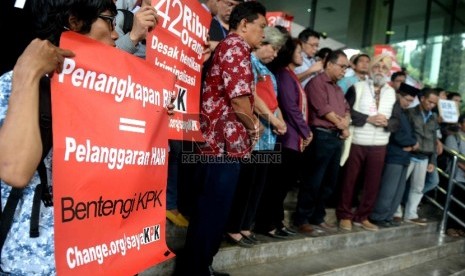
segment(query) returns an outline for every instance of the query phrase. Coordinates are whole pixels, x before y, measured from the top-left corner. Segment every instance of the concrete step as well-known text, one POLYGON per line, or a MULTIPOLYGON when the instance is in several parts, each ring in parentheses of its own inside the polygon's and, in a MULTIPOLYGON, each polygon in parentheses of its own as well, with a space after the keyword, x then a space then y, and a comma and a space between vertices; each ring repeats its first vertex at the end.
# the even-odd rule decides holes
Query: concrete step
POLYGON ((262 243, 252 248, 243 248, 236 246, 232 246, 224 243, 214 260, 213 266, 219 270, 227 270, 237 267, 277 261, 287 258, 291 258, 298 257, 304 254, 314 254, 337 250, 351 249, 366 245, 374 244, 391 241, 404 237, 412 237, 424 235, 435 232, 437 228, 437 222, 432 222, 425 226, 419 226, 411 224, 405 224, 399 227, 391 228, 385 228, 375 232, 366 231, 358 227, 354 227, 351 232, 341 230, 331 233, 319 231, 319 236, 313 237, 309 237, 299 234, 287 240, 278 240, 262 235, 257 235, 257 237, 262 243))
POLYGON ((375 275, 383 275, 389 273, 393 275, 401 275, 396 272, 427 262, 464 253, 465 239, 459 239, 441 236, 432 233, 430 234, 421 234, 378 243, 370 243, 358 247, 352 246, 348 246, 344 249, 339 249, 336 247, 331 250, 324 252, 315 251, 310 253, 265 263, 233 268, 226 270, 233 276, 258 275, 272 275, 276 276, 285 275, 334 275, 343 276, 362 275, 366 276, 375 275))
MULTIPOLYGON (((298 258, 304 255, 316 255, 321 253, 347 250, 349 251, 345 253, 351 255, 350 250, 365 246, 387 242, 393 242, 398 239, 403 238, 410 238, 428 235, 435 232, 439 223, 432 221, 426 226, 419 226, 411 224, 404 224, 398 227, 381 229, 376 232, 369 232, 355 226, 351 232, 341 231, 336 231, 332 233, 318 232, 318 236, 314 237, 309 237, 299 234, 287 240, 278 240, 265 236, 257 234, 257 237, 262 243, 252 248, 243 248, 231 245, 227 243, 223 243, 219 253, 215 257, 213 265, 216 270, 223 271, 230 271, 244 267, 249 270, 251 266, 258 266, 261 264, 267 264, 298 258)), ((175 258, 162 264, 153 267, 139 274, 144 276, 153 275, 171 275, 174 269, 175 258)), ((168 244, 173 250, 173 242, 176 246, 175 253, 184 240, 185 234, 185 229, 173 228, 167 235, 168 244)), ((331 218, 331 211, 328 212, 331 218)))
MULTIPOLYGON (((298 234, 293 238, 286 240, 278 240, 265 236, 257 234, 257 238, 261 241, 260 245, 247 249, 225 243, 223 243, 219 253, 215 257, 213 265, 215 269, 227 271, 245 266, 250 266, 279 261, 288 258, 298 258, 303 255, 322 253, 337 250, 343 250, 349 248, 356 248, 367 245, 391 241, 405 237, 414 237, 437 232, 439 218, 437 210, 426 204, 422 208, 421 212, 423 216, 431 218, 430 223, 425 227, 404 223, 401 227, 382 229, 377 232, 369 232, 357 227, 353 228, 352 232, 338 231, 331 233, 320 232, 317 237, 308 237, 298 234)), ((171 222, 167 220, 167 226, 166 239, 168 247, 174 252, 181 250, 184 244, 187 229, 174 226, 171 222)), ((175 257, 173 259, 148 269, 140 273, 141 276, 162 275, 171 275, 174 270, 175 264, 175 257)), ((291 217, 292 213, 295 208, 295 204, 297 192, 293 190, 288 195, 286 201, 285 222, 290 225, 291 217)), ((336 223, 335 209, 329 207, 326 211, 326 221, 330 223, 336 223)))
POLYGON ((465 254, 461 253, 430 261, 414 266, 413 267, 392 273, 386 274, 388 276, 420 276, 418 275, 427 276, 441 276, 452 275, 456 276, 461 275, 465 275, 465 254))

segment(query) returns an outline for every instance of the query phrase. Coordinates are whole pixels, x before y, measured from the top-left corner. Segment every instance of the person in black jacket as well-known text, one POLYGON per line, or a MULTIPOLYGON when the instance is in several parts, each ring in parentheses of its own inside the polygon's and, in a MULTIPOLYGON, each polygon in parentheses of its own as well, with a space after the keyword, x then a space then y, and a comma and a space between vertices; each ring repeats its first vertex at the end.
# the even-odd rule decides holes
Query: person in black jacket
POLYGON ((410 162, 410 152, 418 148, 418 144, 407 115, 405 111, 413 101, 419 90, 412 86, 402 83, 397 93, 397 98, 389 125, 395 129, 391 134, 387 148, 387 152, 385 160, 385 164, 382 176, 380 189, 375 206, 369 219, 375 224, 382 227, 399 226, 400 222, 394 221, 393 217, 402 199, 405 189, 407 177, 407 172, 410 162))

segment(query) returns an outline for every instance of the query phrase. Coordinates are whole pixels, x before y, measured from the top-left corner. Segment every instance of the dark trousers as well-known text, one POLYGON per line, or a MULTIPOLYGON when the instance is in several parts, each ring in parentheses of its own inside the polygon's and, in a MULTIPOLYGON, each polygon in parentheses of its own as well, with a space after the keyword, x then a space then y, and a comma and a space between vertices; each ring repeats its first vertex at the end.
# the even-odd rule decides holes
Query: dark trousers
POLYGON ((258 232, 268 232, 274 229, 279 229, 283 227, 284 213, 284 201, 290 189, 296 185, 299 177, 299 172, 298 168, 302 158, 302 153, 288 148, 281 148, 281 163, 271 163, 268 170, 268 180, 263 191, 263 194, 258 207, 255 224, 255 230, 258 232))
POLYGON ((350 219, 359 222, 366 220, 371 213, 377 198, 384 162, 386 151, 386 146, 363 146, 352 144, 349 156, 345 166, 345 170, 342 181, 342 185, 340 201, 337 210, 337 215, 338 219, 350 219), (359 205, 354 214, 352 211, 352 203, 355 186, 360 175, 362 176, 362 181, 363 185, 362 192, 362 197, 359 205))
POLYGON ((182 141, 169 140, 169 144, 170 150, 168 157, 168 178, 167 182, 166 209, 169 210, 178 209, 178 182, 179 184, 178 178, 180 171, 180 167, 182 148, 182 141))
POLYGON ((340 165, 340 160, 343 142, 335 133, 328 133, 315 129, 313 133, 314 137, 309 147, 304 152, 304 162, 305 168, 302 172, 302 180, 299 191, 294 223, 297 226, 308 223, 317 225, 323 222, 326 215, 325 208, 326 201, 331 197, 337 182, 340 165))
POLYGON ((198 182, 193 208, 191 215, 187 232, 184 250, 180 261, 177 265, 177 269, 178 275, 210 275, 208 268, 212 263, 214 255, 218 252, 230 211, 238 180, 240 169, 240 165, 239 161, 233 162, 223 162, 220 158, 214 163, 198 164, 198 182))
POLYGON ((196 145, 195 142, 189 141, 182 141, 182 146, 177 166, 178 166, 178 170, 177 201, 177 205, 178 209, 184 216, 189 217, 193 209, 194 204, 193 200, 196 199, 192 195, 197 193, 198 184, 197 186, 198 179, 194 177, 197 173, 198 169, 198 165, 190 160, 189 156, 196 154, 195 149, 196 145))
POLYGON ((266 157, 273 153, 270 151, 253 151, 251 162, 242 162, 238 184, 231 211, 227 228, 227 232, 232 233, 238 233, 244 230, 251 230, 254 222, 258 206, 266 181, 268 168, 267 159, 266 157))

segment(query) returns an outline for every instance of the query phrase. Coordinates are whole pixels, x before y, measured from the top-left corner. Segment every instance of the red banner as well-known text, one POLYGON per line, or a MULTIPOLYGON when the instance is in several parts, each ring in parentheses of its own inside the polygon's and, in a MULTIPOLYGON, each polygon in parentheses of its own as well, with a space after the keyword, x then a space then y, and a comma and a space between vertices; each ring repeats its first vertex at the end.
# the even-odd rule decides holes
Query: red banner
POLYGON ((266 15, 267 20, 269 26, 282 26, 286 28, 290 33, 291 29, 291 25, 294 17, 284 12, 267 12, 266 15))
POLYGON ((159 16, 158 26, 147 36, 147 61, 157 68, 175 75, 177 79, 176 83, 169 93, 176 95, 175 108, 176 112, 174 116, 169 119, 169 138, 177 140, 191 140, 202 141, 203 139, 200 131, 199 116, 200 101, 201 73, 203 62, 203 48, 207 40, 211 16, 201 5, 198 1, 162 0, 153 0, 152 4, 155 8, 159 16))
POLYGON ((75 58, 65 60, 63 72, 52 77, 52 104, 54 137, 53 186, 55 221, 55 247, 57 274, 62 275, 132 275, 174 256, 167 248, 165 237, 165 214, 167 167, 168 158, 167 133, 168 116, 163 104, 168 100, 163 94, 164 89, 175 81, 172 75, 160 70, 156 70, 142 60, 125 52, 72 32, 62 34, 60 47, 75 51, 75 58))

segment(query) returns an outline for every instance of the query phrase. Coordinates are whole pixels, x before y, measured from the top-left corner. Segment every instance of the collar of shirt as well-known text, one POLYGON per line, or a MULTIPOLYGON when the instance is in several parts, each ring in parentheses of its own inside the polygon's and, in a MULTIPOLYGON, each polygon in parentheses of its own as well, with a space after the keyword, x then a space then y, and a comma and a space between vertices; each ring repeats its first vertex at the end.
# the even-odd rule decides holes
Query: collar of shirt
POLYGON ((228 37, 232 37, 232 38, 236 37, 243 41, 243 42, 246 46, 249 52, 251 53, 252 51, 252 47, 245 41, 243 37, 242 38, 239 34, 232 32, 231 32, 226 36, 228 37))
POLYGON ((421 113, 423 117, 424 122, 426 123, 431 116, 432 115, 432 111, 430 111, 426 112, 422 110, 421 113))
POLYGON ((336 82, 331 79, 325 71, 324 71, 321 73, 317 75, 322 75, 321 77, 323 81, 337 86, 337 80, 336 82))
POLYGON ((313 57, 308 56, 305 52, 302 51, 302 56, 304 59, 313 60, 313 57))

